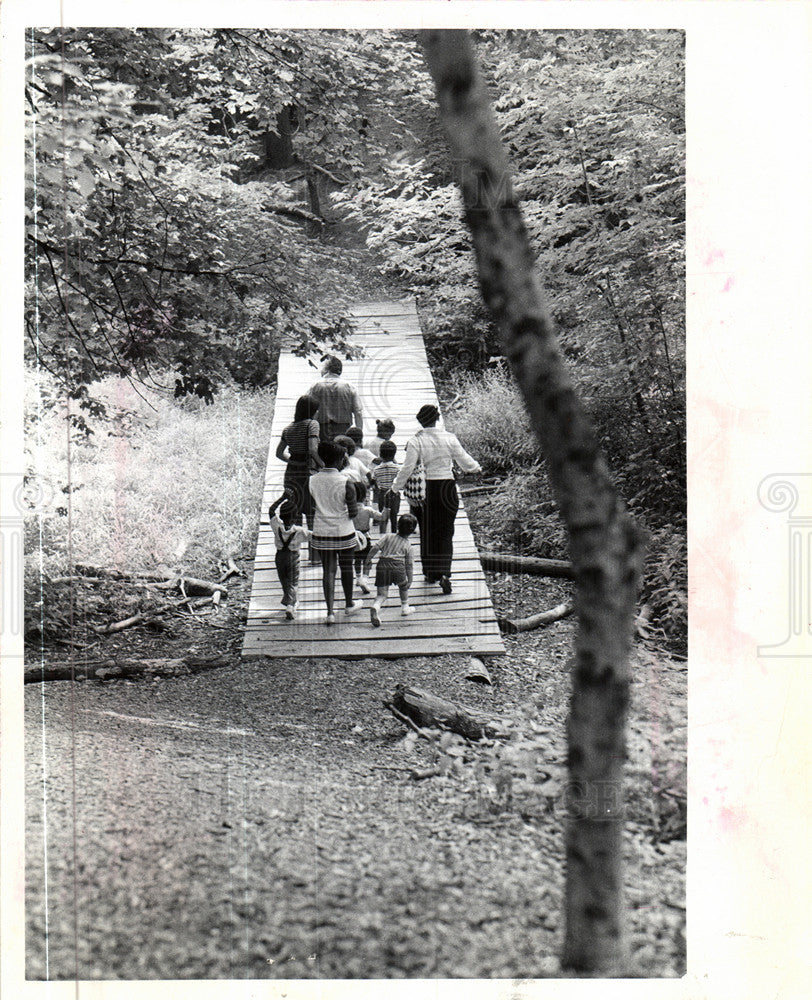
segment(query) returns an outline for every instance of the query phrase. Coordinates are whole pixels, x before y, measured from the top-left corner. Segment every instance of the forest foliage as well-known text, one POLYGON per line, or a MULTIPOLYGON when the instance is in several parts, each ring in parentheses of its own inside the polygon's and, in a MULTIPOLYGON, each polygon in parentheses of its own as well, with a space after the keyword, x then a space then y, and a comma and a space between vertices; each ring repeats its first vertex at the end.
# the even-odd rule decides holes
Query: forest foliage
MULTIPOLYGON (((492 475, 510 476, 512 495, 528 498, 526 548, 537 550, 561 533, 545 526, 550 514, 534 507, 544 466, 528 439, 521 406, 500 359, 497 338, 479 298, 469 237, 461 215, 454 170, 439 130, 432 89, 415 32, 125 29, 32 29, 27 36, 26 337, 30 362, 51 373, 78 435, 87 438, 110 416, 108 398, 93 388, 110 375, 129 379, 134 387, 213 400, 219 387, 231 382, 248 387, 271 385, 280 343, 302 352, 353 349, 345 308, 376 281, 392 293, 416 295, 441 392, 452 406, 448 419, 492 439, 483 457, 492 475)), ((684 189, 683 34, 676 31, 487 31, 474 34, 565 356, 597 427, 622 494, 654 535, 652 588, 664 587, 660 606, 684 591, 685 468, 684 189)), ((668 614, 684 618, 684 600, 668 614)))

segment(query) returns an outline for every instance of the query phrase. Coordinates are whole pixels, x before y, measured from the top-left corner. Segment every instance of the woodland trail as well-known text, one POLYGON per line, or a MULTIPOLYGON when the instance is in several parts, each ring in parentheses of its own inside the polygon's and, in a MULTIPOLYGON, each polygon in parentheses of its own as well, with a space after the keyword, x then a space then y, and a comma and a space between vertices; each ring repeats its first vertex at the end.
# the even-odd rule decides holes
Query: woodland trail
MULTIPOLYGON (((414 782, 407 771, 431 763, 425 743, 404 741, 404 730, 380 705, 400 680, 493 712, 513 712, 525 701, 529 684, 536 677, 550 727, 549 762, 564 761, 565 662, 573 625, 561 621, 537 636, 506 637, 510 657, 492 662, 493 689, 463 680, 464 657, 349 660, 259 660, 176 680, 26 686, 28 848, 27 869, 27 977, 37 979, 207 979, 531 977, 556 974, 563 884, 562 812, 493 801, 475 751, 460 775, 414 782)), ((647 817, 653 797, 640 776, 654 771, 644 749, 674 735, 660 710, 683 712, 684 673, 662 665, 636 685, 637 707, 632 726, 632 792, 627 877, 635 951, 649 975, 679 975, 683 967, 684 841, 655 842, 647 817), (652 680, 657 681, 658 706, 652 704, 652 680)), ((677 755, 680 747, 662 745, 662 756, 677 755)))
MULTIPOLYGON (((320 566, 301 561, 297 621, 287 621, 281 610, 282 591, 274 564, 275 546, 267 509, 282 494, 285 465, 275 454, 282 431, 292 418, 297 398, 305 394, 318 376, 312 360, 284 351, 279 358, 278 384, 266 471, 251 595, 243 645, 243 657, 401 656, 463 652, 494 655, 505 651, 464 504, 457 512, 454 535, 454 593, 441 596, 436 585, 425 582, 417 572, 409 596, 415 614, 405 621, 391 605, 382 613, 383 626, 373 631, 366 614, 351 620, 340 614, 334 627, 325 628, 320 566)), ((367 432, 375 419, 389 418, 394 421, 398 463, 402 462, 407 442, 419 428, 414 415, 423 403, 439 404, 413 299, 375 301, 357 305, 350 311, 354 328, 352 342, 364 350, 361 358, 344 361, 343 377, 356 387, 364 409, 367 432)), ((416 566, 420 565, 417 533, 411 539, 416 566)))

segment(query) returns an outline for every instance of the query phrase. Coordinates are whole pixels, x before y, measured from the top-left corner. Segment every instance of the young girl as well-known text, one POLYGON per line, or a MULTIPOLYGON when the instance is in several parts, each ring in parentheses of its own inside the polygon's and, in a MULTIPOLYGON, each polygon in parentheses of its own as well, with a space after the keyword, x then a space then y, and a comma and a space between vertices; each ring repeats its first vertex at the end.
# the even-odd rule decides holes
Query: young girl
POLYGON ((363 572, 364 561, 371 544, 369 534, 373 520, 379 524, 388 516, 388 512, 378 511, 363 503, 367 496, 367 488, 365 484, 357 481, 354 485, 357 497, 358 507, 353 522, 357 532, 365 539, 365 544, 354 552, 354 562, 356 582, 363 594, 370 594, 370 585, 363 572))
POLYGON ((400 466, 394 461, 397 446, 391 441, 383 441, 380 447, 380 463, 373 465, 372 475, 376 488, 378 506, 379 510, 387 512, 387 517, 381 525, 381 532, 385 533, 390 517, 392 533, 396 530, 397 518, 400 505, 400 493, 392 491, 391 487, 400 470, 400 466))
POLYGON ((353 600, 353 554, 357 544, 353 519, 358 511, 354 486, 340 471, 345 465, 346 450, 332 441, 322 441, 318 447, 318 454, 324 464, 323 468, 310 478, 309 485, 315 508, 314 528, 311 543, 313 548, 318 551, 322 562, 322 586, 327 608, 326 625, 331 626, 336 622, 334 610, 336 569, 340 572, 341 584, 345 600, 345 613, 350 615, 361 610, 362 602, 353 600))
POLYGON ((340 470, 344 475, 354 483, 368 483, 370 479, 370 470, 356 455, 356 445, 354 440, 347 435, 339 435, 334 438, 334 442, 344 448, 347 454, 346 465, 340 470))
POLYGON ((354 456, 370 469, 376 456, 370 449, 363 447, 363 431, 358 427, 352 426, 346 431, 346 436, 353 440, 356 446, 354 456))
POLYGON ((379 613, 388 596, 389 586, 394 583, 398 586, 401 603, 401 616, 409 616, 414 610, 408 603, 408 594, 413 578, 413 561, 409 537, 417 526, 415 518, 411 515, 402 515, 398 520, 396 534, 387 534, 371 546, 366 556, 365 567, 367 573, 375 555, 379 553, 375 580, 377 596, 370 610, 370 616, 373 627, 381 627, 379 613))
POLYGON ((372 453, 374 457, 379 457, 379 450, 382 443, 391 439, 395 431, 395 426, 392 420, 387 417, 382 420, 376 420, 377 436, 366 443, 366 448, 372 453))
POLYGON ((308 529, 294 523, 297 516, 301 519, 301 511, 292 491, 287 489, 269 508, 269 517, 276 546, 275 563, 283 594, 282 604, 285 609, 285 617, 289 620, 294 620, 297 604, 297 588, 299 576, 300 549, 303 542, 311 535, 308 529), (281 507, 279 516, 275 511, 281 507))

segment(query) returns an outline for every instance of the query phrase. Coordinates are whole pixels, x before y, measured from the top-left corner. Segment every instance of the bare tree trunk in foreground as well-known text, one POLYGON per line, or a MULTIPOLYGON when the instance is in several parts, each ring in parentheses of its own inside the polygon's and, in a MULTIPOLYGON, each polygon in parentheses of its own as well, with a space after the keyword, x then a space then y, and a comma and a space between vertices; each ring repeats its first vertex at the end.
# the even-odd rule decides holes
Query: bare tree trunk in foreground
POLYGON ((642 563, 642 539, 615 490, 592 427, 564 366, 535 268, 527 233, 512 188, 507 160, 466 31, 423 31, 425 56, 435 84, 441 118, 459 174, 466 220, 472 234, 483 297, 501 332, 504 353, 508 357, 544 455, 557 502, 568 531, 575 582, 575 605, 578 621, 568 735, 571 797, 567 832, 566 931, 562 965, 585 974, 623 975, 628 964, 622 891, 622 779, 633 616, 642 563))

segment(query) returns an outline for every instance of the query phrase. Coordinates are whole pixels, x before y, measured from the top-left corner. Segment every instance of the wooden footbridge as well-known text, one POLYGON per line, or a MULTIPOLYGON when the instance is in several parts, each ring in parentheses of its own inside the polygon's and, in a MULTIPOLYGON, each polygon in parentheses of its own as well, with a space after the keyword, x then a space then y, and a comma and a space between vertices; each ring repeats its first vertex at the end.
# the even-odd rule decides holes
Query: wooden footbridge
MULTIPOLYGON (((373 629, 367 613, 372 597, 364 598, 365 610, 350 617, 344 615, 340 581, 336 580, 336 625, 324 625, 325 609, 321 586, 321 566, 308 561, 306 549, 302 552, 297 619, 287 622, 281 608, 282 593, 274 566, 275 549, 267 508, 281 494, 285 465, 274 456, 282 429, 292 420, 295 403, 319 377, 319 368, 290 353, 281 353, 276 403, 271 433, 252 589, 242 653, 243 657, 391 657, 462 652, 481 654, 503 654, 504 648, 466 512, 461 505, 455 524, 452 594, 442 595, 437 585, 422 580, 417 535, 412 538, 416 569, 409 599, 416 611, 411 617, 401 618, 396 588, 391 588, 389 601, 381 613, 381 628, 373 629)), ((406 442, 419 428, 414 415, 422 404, 438 402, 413 300, 366 303, 351 310, 356 333, 353 341, 364 348, 364 357, 344 363, 344 377, 355 385, 361 397, 368 433, 375 420, 387 416, 394 420, 398 462, 403 460, 406 442)), ((373 542, 378 535, 378 527, 372 527, 373 542)))

